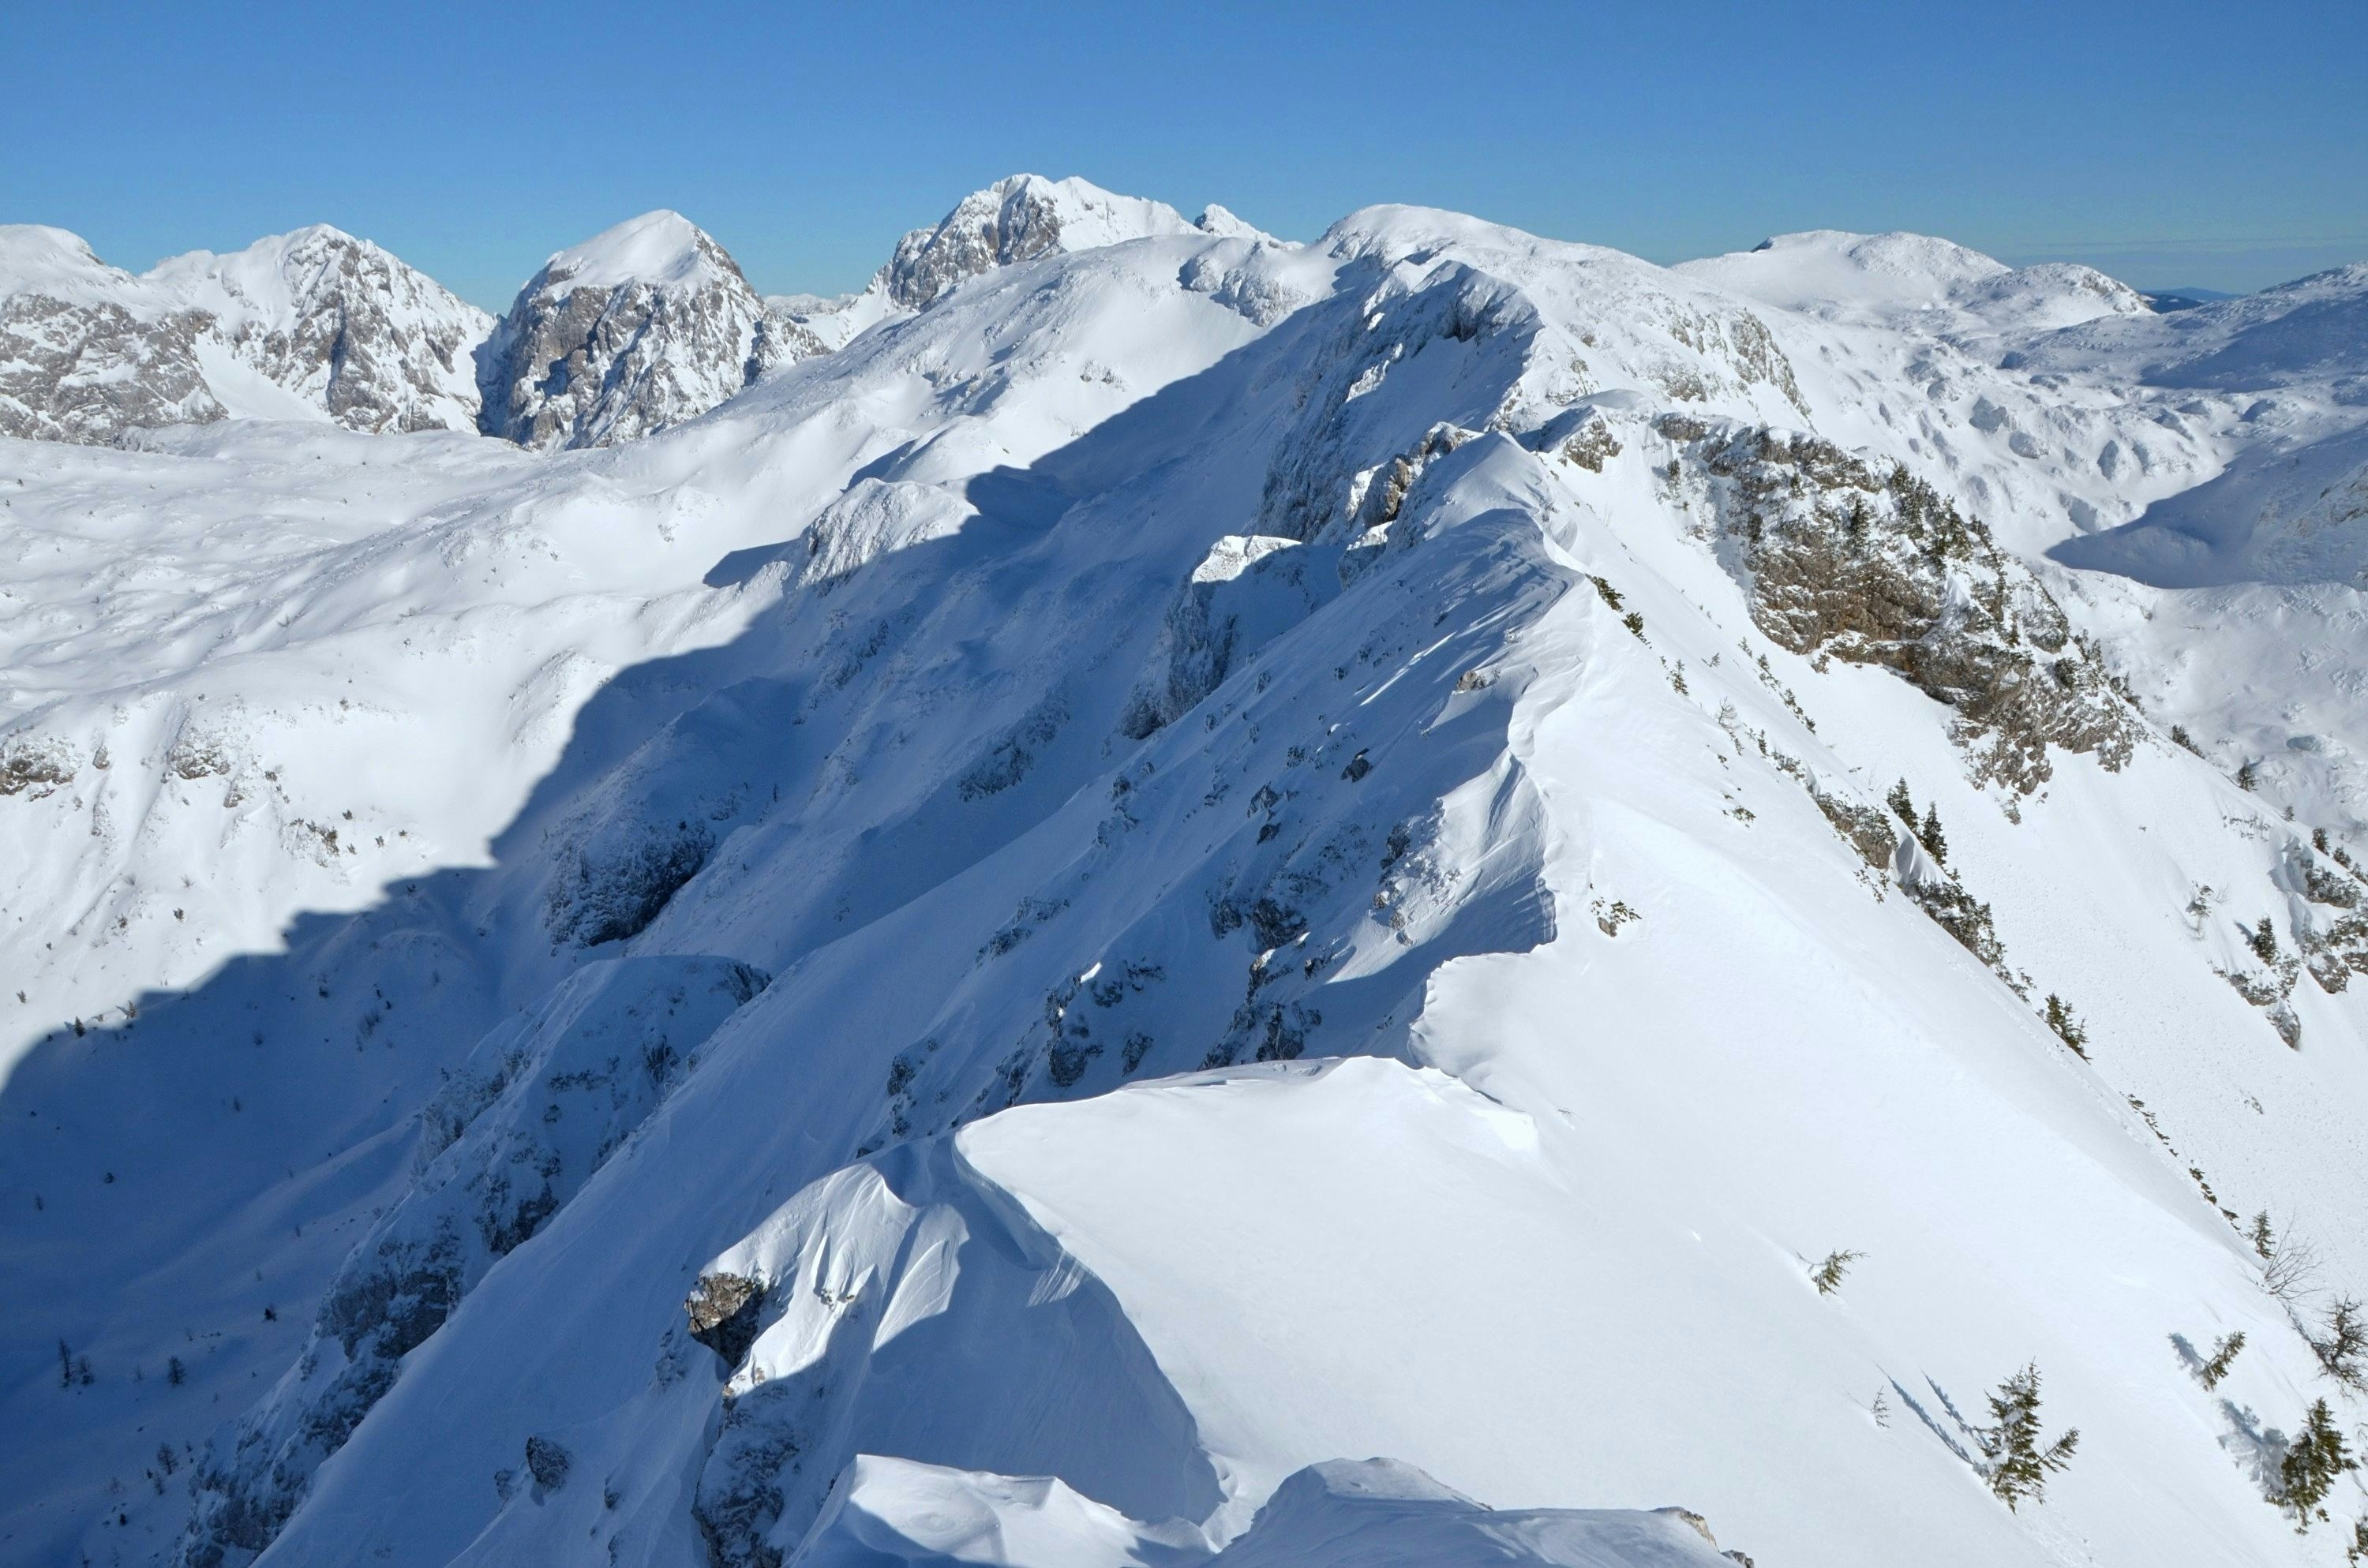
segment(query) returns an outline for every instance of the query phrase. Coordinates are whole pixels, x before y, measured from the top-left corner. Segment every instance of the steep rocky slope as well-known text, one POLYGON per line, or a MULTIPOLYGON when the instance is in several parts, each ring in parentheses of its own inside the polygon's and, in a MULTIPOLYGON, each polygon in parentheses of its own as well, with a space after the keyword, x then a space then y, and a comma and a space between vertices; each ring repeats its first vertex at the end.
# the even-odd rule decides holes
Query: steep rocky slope
POLYGON ((2248 438, 2241 409, 2087 343, 2123 318, 2085 278, 2010 275, 1938 244, 1874 246, 1954 301, 1935 334, 1890 283, 1834 309, 1858 236, 1822 236, 1686 271, 1419 209, 1375 209, 1297 248, 1208 222, 1002 261, 649 438, 553 465, 502 442, 218 426, 116 452, 7 442, 0 846, 26 873, 0 907, 0 951, 22 992, 0 1119, 0 1313, 34 1328, 0 1365, 10 1448, 0 1528, 24 1561, 736 1563, 1520 1561, 1588 1563, 2335 1563, 2363 1500, 2345 1477, 2300 1516, 2285 1463, 2317 1400, 2348 1430, 2363 1410, 2329 1322, 2368 1273, 2368 987, 2354 985, 2367 736, 2330 646, 2359 590, 2324 582, 2270 627, 2226 597, 2068 569, 2050 549, 2210 481, 2248 438), (2008 1506, 1997 1396, 2028 1366, 2071 1462, 2008 1506), (2309 769, 2260 766, 2213 679, 2311 714, 2309 769))

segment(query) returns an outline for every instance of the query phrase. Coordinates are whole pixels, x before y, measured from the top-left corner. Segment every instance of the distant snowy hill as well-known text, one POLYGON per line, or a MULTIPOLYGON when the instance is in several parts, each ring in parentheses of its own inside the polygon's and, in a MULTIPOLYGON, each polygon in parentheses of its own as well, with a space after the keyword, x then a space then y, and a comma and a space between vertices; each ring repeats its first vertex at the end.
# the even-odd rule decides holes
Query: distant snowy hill
MULTIPOLYGON (((13 434, 0 437, 0 1560, 21 1563, 1086 1567, 2336 1566, 2362 1516, 2368 1355, 2352 1302, 2368 1286, 2368 593, 2344 480, 2363 460, 2359 268, 2168 315, 2084 267, 2011 267, 1937 239, 1813 233, 1674 268, 1420 207, 1365 209, 1304 245, 1071 182, 1015 176, 912 235, 859 295, 763 299, 687 220, 654 213, 553 257, 488 343, 488 429, 249 418, 207 378, 343 266, 329 231, 196 267, 214 293, 114 272, 55 231, 6 231, 13 434)), ((307 408, 336 394, 292 330, 245 372, 307 408)), ((407 371, 355 410, 466 406, 407 371)), ((382 341, 434 344, 428 295, 382 341)))
POLYGON ((1830 319, 1869 318, 1888 321, 1928 335, 1978 327, 2031 331, 2074 324, 2101 316, 2138 314, 2147 309, 2142 295, 2090 267, 2048 262, 2018 269, 1946 240, 1907 233, 1863 235, 1821 231, 1777 236, 1748 252, 1682 264, 1676 270, 1774 305, 1830 319))

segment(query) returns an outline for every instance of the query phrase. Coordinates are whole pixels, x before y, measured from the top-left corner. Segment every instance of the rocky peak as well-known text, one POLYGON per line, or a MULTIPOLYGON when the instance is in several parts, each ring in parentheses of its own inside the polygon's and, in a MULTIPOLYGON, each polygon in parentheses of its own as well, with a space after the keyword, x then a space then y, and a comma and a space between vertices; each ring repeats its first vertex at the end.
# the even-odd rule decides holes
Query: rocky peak
POLYGON ((266 238, 234 254, 195 252, 170 259, 147 275, 149 281, 215 318, 215 335, 237 359, 348 429, 376 432, 475 428, 479 410, 472 351, 493 330, 494 319, 377 245, 325 224, 266 238))
POLYGON ((696 416, 736 393, 768 368, 821 349, 787 312, 769 311, 721 245, 678 213, 656 210, 553 255, 519 294, 478 355, 477 378, 483 399, 480 429, 534 449, 577 448, 615 444, 696 416))
POLYGON ((1055 181, 1024 173, 1006 178, 963 199, 937 226, 906 233, 877 283, 896 305, 916 310, 927 308, 947 290, 966 278, 1055 251, 1075 252, 1155 235, 1225 232, 1197 227, 1171 207, 1153 200, 1119 196, 1075 177, 1055 181))

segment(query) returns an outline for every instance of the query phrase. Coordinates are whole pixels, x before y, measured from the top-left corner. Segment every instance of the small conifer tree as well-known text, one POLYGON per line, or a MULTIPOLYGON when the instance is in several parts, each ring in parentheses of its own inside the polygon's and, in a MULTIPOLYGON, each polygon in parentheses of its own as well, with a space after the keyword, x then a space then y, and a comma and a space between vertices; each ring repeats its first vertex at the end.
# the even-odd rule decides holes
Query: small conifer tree
POLYGON ((2249 792, 2257 789, 2258 779, 2257 765, 2250 759, 2241 765, 2236 776, 2235 781, 2239 788, 2249 792))
POLYGON ((176 1356, 168 1358, 167 1373, 168 1385, 178 1387, 185 1381, 186 1373, 183 1362, 176 1356))
POLYGON ((1995 1425, 1974 1432, 1987 1463, 1986 1477, 1992 1491, 2014 1511, 2022 1499, 2043 1500, 2046 1473, 2065 1470, 2078 1443, 2078 1428, 2069 1429, 2043 1449, 2039 1418, 2041 1380, 2034 1364, 2030 1364, 2002 1383, 1987 1401, 1995 1425))
POLYGON ((2263 964, 2274 965, 2278 961, 2280 951, 2272 917, 2265 915, 2258 926, 2247 930, 2247 943, 2263 964))
POLYGON ((2087 1038, 2085 1028, 2070 1007, 2057 995, 2050 993, 2045 1003, 2045 1020, 2049 1028, 2078 1055, 2086 1060, 2085 1043, 2087 1038))
POLYGON ((1921 824, 1916 830, 1916 837, 1937 864, 1945 866, 1948 853, 1947 842, 1935 806, 1928 802, 1921 824))
POLYGON ((1895 785, 1885 798, 1887 805, 1912 832, 1917 827, 1918 819, 1911 795, 1907 782, 1903 777, 1895 785))
POLYGON ((1851 1264, 1861 1259, 1864 1255, 1855 1250, 1838 1250, 1828 1254, 1812 1271, 1810 1277, 1820 1295, 1829 1294, 1838 1290, 1851 1264))
POLYGON ((2280 1466, 2276 1502, 2294 1514, 2298 1530, 2306 1531, 2311 1521, 2329 1518, 2323 1502, 2338 1478, 2358 1467, 2323 1397, 2306 1413, 2303 1431, 2290 1441, 2280 1466))
POLYGON ((2203 1364, 2199 1376, 2206 1391, 2214 1389, 2228 1374, 2237 1357, 2246 1344, 2246 1336, 2242 1331, 2234 1331, 2216 1341, 2213 1353, 2203 1364))

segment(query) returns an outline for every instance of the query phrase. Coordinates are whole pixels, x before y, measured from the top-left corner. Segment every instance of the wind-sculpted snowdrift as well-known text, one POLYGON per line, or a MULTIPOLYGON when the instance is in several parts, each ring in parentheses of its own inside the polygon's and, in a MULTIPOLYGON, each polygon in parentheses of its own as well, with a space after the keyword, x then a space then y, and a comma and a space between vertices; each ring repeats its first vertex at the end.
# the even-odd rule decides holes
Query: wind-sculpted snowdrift
POLYGON ((0 844, 27 872, 0 918, 30 1024, 0 1107, 0 1312, 37 1330, 6 1392, 7 1429, 59 1435, 11 1456, 0 1528, 28 1561, 666 1564, 1712 1563, 2314 1562, 2357 1506, 2299 1519, 2283 1461, 2314 1399, 2350 1409, 2327 1313, 2368 1272, 2358 919, 2353 720, 2265 657, 2258 632, 2155 588, 2066 573, 2046 548, 2204 482, 2245 437, 2240 394, 2154 388, 2098 346, 2153 331, 2108 281, 1900 237, 1800 236, 1681 272, 1417 209, 1357 213, 1308 246, 1026 178, 986 191, 898 253, 915 300, 876 298, 704 415, 557 463, 450 432, 389 439, 226 424, 113 454, 18 442, 0 499, 59 551, 24 560, 0 772, 0 844), (2168 650, 2271 673, 2328 718, 2309 772, 2235 764, 2258 739, 2191 690, 2168 650), (2008 1508, 1987 1395, 2031 1365, 2073 1460, 2008 1508), (138 553, 71 520, 99 492, 148 528, 138 553), (247 554, 222 542, 229 515, 269 519, 247 554))

